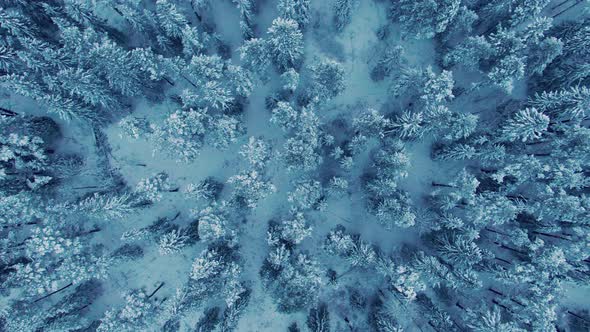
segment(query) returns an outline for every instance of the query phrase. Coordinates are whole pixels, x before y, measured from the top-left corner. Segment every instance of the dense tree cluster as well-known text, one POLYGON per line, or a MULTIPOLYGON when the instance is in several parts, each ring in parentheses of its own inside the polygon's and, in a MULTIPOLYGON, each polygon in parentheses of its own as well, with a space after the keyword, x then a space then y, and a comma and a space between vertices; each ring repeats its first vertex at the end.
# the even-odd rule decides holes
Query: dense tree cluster
POLYGON ((283 0, 273 1, 247 0, 103 0, 5 0, 0 7, 0 331, 177 331, 224 332, 266 328, 275 331, 589 331, 590 309, 584 302, 590 277, 590 14, 587 1, 511 0, 283 0))

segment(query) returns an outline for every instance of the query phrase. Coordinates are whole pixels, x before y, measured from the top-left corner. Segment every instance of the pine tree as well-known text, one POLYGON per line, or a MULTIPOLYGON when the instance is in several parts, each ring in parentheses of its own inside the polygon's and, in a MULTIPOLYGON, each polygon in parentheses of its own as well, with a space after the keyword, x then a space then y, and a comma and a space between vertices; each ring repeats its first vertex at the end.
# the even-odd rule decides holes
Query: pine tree
POLYGON ((464 235, 453 235, 443 234, 437 241, 437 249, 443 259, 458 267, 469 267, 480 262, 483 259, 481 249, 470 239, 464 235))
POLYGON ((158 21, 161 26, 166 33, 168 37, 175 38, 181 38, 183 29, 188 23, 184 15, 177 9, 175 5, 167 0, 156 0, 156 13, 158 21))
POLYGON ((276 106, 272 111, 270 122, 279 126, 285 131, 295 128, 299 114, 293 108, 289 103, 283 101, 279 101, 276 106))
POLYGON ((133 116, 129 116, 122 119, 118 124, 122 132, 121 136, 132 137, 130 138, 139 139, 140 137, 144 137, 151 132, 150 126, 146 118, 142 118, 133 116))
POLYGON ((228 220, 227 212, 224 212, 225 205, 221 205, 212 205, 200 211, 194 211, 193 215, 198 218, 199 226, 199 238, 206 241, 214 241, 224 237, 228 232, 227 228, 228 220))
POLYGON ((105 218, 108 219, 120 219, 130 214, 143 204, 141 197, 129 193, 115 194, 104 194, 94 193, 94 194, 78 201, 79 202, 71 203, 59 204, 51 209, 62 213, 65 212, 81 212, 87 216, 99 219, 105 218))
POLYGON ((321 209, 324 197, 323 191, 321 186, 318 181, 309 180, 305 180, 297 183, 293 191, 288 194, 287 201, 291 203, 295 209, 301 210, 312 209, 321 209))
POLYGON ((159 148, 169 152, 171 156, 177 157, 179 161, 190 161, 197 157, 203 144, 204 136, 208 127, 209 116, 205 112, 205 110, 198 110, 190 109, 186 111, 176 111, 170 114, 162 126, 152 126, 153 136, 159 148))
POLYGON ((515 55, 511 55, 501 59, 498 63, 487 75, 490 80, 496 85, 508 93, 511 93, 514 87, 515 81, 524 77, 526 64, 520 56, 515 55))
POLYGON ((421 98, 429 106, 437 105, 443 102, 452 100, 454 97, 453 92, 454 82, 452 72, 444 70, 438 75, 433 72, 431 67, 427 67, 424 73, 424 89, 421 98))
POLYGON ((341 31, 351 22, 353 10, 355 5, 356 5, 355 0, 336 0, 334 4, 334 21, 337 31, 341 31))
POLYGON ((98 59, 94 67, 98 71, 104 74, 107 81, 110 87, 125 96, 135 96, 140 92, 146 79, 141 75, 140 68, 130 52, 124 50, 113 42, 103 37, 100 43, 95 45, 89 52, 89 56, 93 58, 98 59))
POLYGON ((248 160, 249 164, 256 169, 263 170, 269 162, 271 158, 271 148, 270 144, 266 141, 260 138, 256 138, 251 136, 249 139, 247 144, 243 145, 239 153, 243 157, 248 160))
POLYGON ((256 171, 252 170, 253 171, 244 171, 237 175, 232 176, 228 179, 228 183, 234 185, 233 199, 237 205, 249 208, 255 208, 257 205, 259 200, 263 199, 276 191, 276 187, 269 181, 256 171))
POLYGON ((462 160, 471 159, 476 156, 476 150, 473 146, 466 144, 460 144, 455 144, 445 148, 439 151, 437 151, 436 156, 437 159, 446 160, 462 160))
POLYGON ((193 262, 188 287, 190 291, 189 298, 194 301, 193 305, 199 304, 210 296, 217 295, 221 295, 227 304, 230 306, 240 300, 239 294, 244 291, 244 287, 239 281, 241 270, 239 263, 239 257, 236 252, 225 243, 222 242, 212 245, 201 253, 193 262))
POLYGON ((182 231, 174 230, 170 232, 163 235, 160 239, 158 245, 158 250, 161 255, 168 255, 176 253, 180 251, 183 247, 187 245, 187 241, 189 240, 188 236, 184 235, 182 231))
POLYGON ((48 166, 47 157, 45 153, 42 139, 38 137, 32 137, 16 134, 18 133, 2 133, 0 136, 0 181, 3 185, 2 191, 12 192, 21 190, 26 188, 27 181, 34 180, 35 177, 42 174, 48 166))
POLYGON ((534 97, 530 98, 529 103, 532 107, 542 112, 549 114, 557 120, 562 121, 573 120, 574 123, 577 123, 585 118, 586 112, 586 106, 590 101, 590 90, 586 87, 573 87, 573 88, 549 92, 545 91, 540 94, 536 93, 534 97))
POLYGON ((308 225, 303 213, 297 211, 294 216, 283 221, 280 227, 281 229, 281 239, 293 244, 296 245, 311 235, 312 231, 312 227, 308 225))
POLYGON ((10 34, 21 37, 34 37, 37 32, 34 30, 35 25, 31 24, 28 18, 16 11, 11 11, 0 7, 0 27, 7 30, 10 34))
POLYGON ((322 272, 317 262, 302 254, 292 255, 287 263, 280 267, 263 266, 261 273, 265 285, 269 290, 275 299, 277 303, 279 311, 288 313, 300 310, 314 303, 317 299, 317 292, 323 283, 321 276, 322 272))
POLYGON ((262 76, 265 76, 267 72, 271 62, 271 53, 269 50, 269 42, 263 39, 257 38, 253 38, 244 42, 244 43, 239 49, 241 60, 245 67, 262 76))
POLYGON ((514 322, 503 322, 499 306, 494 305, 493 310, 487 310, 483 312, 478 312, 472 309, 467 309, 468 325, 472 329, 484 332, 504 331, 519 332, 524 332, 525 330, 518 328, 514 322))
POLYGON ((251 293, 250 289, 244 287, 240 284, 241 287, 237 288, 235 301, 226 307, 223 315, 220 327, 220 331, 224 332, 228 332, 235 331, 237 327, 239 318, 244 312, 250 300, 251 293))
POLYGON ((388 47, 384 53, 381 58, 371 72, 371 79, 378 81, 386 77, 393 75, 397 75, 401 72, 402 68, 406 61, 404 57, 404 50, 402 46, 398 45, 392 47, 388 47))
POLYGON ((318 96, 320 100, 329 100, 335 97, 344 91, 345 87, 344 80, 344 76, 345 72, 341 64, 335 61, 329 59, 327 60, 323 60, 311 68, 314 87, 314 93, 318 96))
POLYGON ((517 0, 512 0, 508 1, 504 0, 494 0, 484 5, 481 10, 482 18, 488 20, 494 20, 494 23, 503 20, 507 19, 511 26, 515 26, 523 22, 531 17, 535 17, 539 15, 543 9, 549 2, 548 0, 535 0, 531 1, 517 0))
POLYGON ((171 183, 169 182, 169 178, 167 174, 163 172, 161 172, 148 177, 144 178, 139 181, 136 186, 135 191, 138 195, 148 201, 156 202, 162 199, 162 192, 171 191, 171 183))
POLYGON ((310 16, 310 0, 279 0, 277 7, 280 16, 286 19, 290 19, 294 20, 298 23, 300 30, 304 30, 305 26, 308 24, 310 16))
POLYGON ((118 101, 114 98, 109 90, 96 75, 89 71, 79 68, 77 69, 67 69, 57 72, 55 77, 44 77, 45 81, 49 88, 53 92, 59 94, 64 94, 69 93, 71 98, 77 98, 81 100, 85 103, 94 106, 100 106, 110 110, 114 109, 119 106, 118 101))
POLYGON ((547 129, 548 128, 550 119, 544 114, 539 112, 534 108, 527 108, 527 109, 519 111, 509 120, 507 122, 502 129, 502 134, 501 138, 510 141, 520 140, 520 141, 525 142, 540 138, 547 129))
POLYGON ((438 33, 444 32, 449 24, 457 14, 459 10, 461 1, 457 0, 447 0, 441 1, 421 0, 417 1, 405 0, 400 0, 391 11, 400 17, 399 19, 402 26, 402 30, 405 35, 410 35, 420 39, 426 39, 434 37, 438 33))
POLYGON ((299 84, 299 73, 292 68, 288 70, 281 74, 281 78, 282 88, 286 91, 291 93, 296 90, 299 84))
POLYGON ((237 139, 245 133, 245 129, 239 119, 235 117, 226 115, 213 117, 211 124, 212 128, 211 131, 207 137, 207 141, 213 146, 220 149, 224 149, 228 147, 239 140, 237 139))
POLYGON ((240 13, 240 26, 242 33, 243 37, 247 40, 254 37, 253 27, 254 29, 253 11, 254 3, 250 0, 232 0, 237 7, 240 13))
POLYGON ((299 30, 297 22, 291 19, 278 18, 273 21, 271 26, 268 30, 268 45, 273 62, 282 72, 290 68, 297 68, 299 65, 303 55, 303 36, 300 30, 299 30))
POLYGON ((295 132, 295 136, 288 139, 283 146, 283 150, 281 155, 289 170, 297 169, 305 171, 313 170, 322 162, 322 158, 318 151, 320 145, 319 120, 312 110, 302 109, 299 115, 295 132))
POLYGON ((469 69, 477 69, 481 60, 487 60, 494 56, 494 48, 484 36, 473 36, 468 38, 463 42, 446 54, 444 56, 443 60, 446 66, 451 66, 456 64, 460 64, 469 69))
POLYGON ((400 116, 396 118, 392 125, 393 128, 397 131, 400 138, 405 139, 412 139, 421 138, 425 133, 427 128, 422 127, 425 125, 422 112, 414 112, 404 111, 400 116))
POLYGON ((330 332, 330 325, 329 312, 326 303, 319 303, 318 306, 310 309, 309 314, 307 318, 307 325, 311 332, 330 332))
POLYGON ((122 295, 125 301, 124 306, 119 309, 113 309, 106 311, 104 316, 101 320, 100 324, 96 331, 103 332, 126 331, 131 331, 138 329, 146 328, 152 324, 157 308, 149 298, 147 293, 142 290, 133 290, 122 295))
POLYGON ((377 137, 382 138, 385 134, 385 130, 391 125, 390 120, 386 118, 376 110, 371 108, 363 112, 360 116, 353 118, 352 123, 353 128, 358 132, 364 135, 372 137, 377 137))
POLYGON ((557 57, 562 54, 563 50, 563 42, 555 37, 549 37, 542 41, 538 44, 533 46, 531 50, 531 54, 529 56, 527 66, 527 70, 533 73, 538 74, 542 74, 546 67, 557 57))

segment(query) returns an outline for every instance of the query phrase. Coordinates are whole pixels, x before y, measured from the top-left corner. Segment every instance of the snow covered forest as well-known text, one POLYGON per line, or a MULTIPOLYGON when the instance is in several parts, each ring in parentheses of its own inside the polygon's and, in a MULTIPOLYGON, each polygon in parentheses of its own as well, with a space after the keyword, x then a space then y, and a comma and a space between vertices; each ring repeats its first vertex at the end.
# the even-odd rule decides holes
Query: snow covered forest
POLYGON ((459 332, 590 331, 590 0, 0 0, 0 332, 136 332, 140 331, 249 332, 459 332))

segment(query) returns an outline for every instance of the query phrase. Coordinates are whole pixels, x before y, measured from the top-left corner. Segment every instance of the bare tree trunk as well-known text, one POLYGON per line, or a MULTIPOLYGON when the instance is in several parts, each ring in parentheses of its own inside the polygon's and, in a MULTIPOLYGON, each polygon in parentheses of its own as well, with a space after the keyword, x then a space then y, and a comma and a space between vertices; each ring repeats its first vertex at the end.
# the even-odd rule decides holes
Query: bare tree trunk
POLYGON ((582 1, 577 0, 573 5, 572 5, 564 9, 551 17, 554 18, 555 18, 561 15, 567 11, 571 9, 581 3, 582 1))
POLYGON ((566 311, 566 312, 571 315, 575 317, 588 323, 590 323, 590 319, 589 321, 586 317, 585 319, 584 317, 577 314, 569 310, 566 311))
POLYGON ((570 241, 572 241, 571 239, 561 236, 547 233, 535 231, 532 231, 533 234, 541 235, 554 238, 570 241))
POLYGON ((561 1, 561 2, 557 4, 550 8, 553 10, 557 8, 570 1, 571 0, 565 0, 561 1))
POLYGON ((161 283, 147 298, 149 299, 155 295, 164 285, 166 283, 162 282, 161 283))
POLYGON ((488 290, 493 293, 501 296, 505 296, 504 295, 502 292, 498 291, 491 287, 489 287, 488 290))
POLYGON ((497 260, 503 262, 510 265, 512 264, 511 262, 505 259, 497 257, 494 258, 497 260))
POLYGON ((69 284, 59 289, 44 296, 34 301, 33 303, 35 303, 49 297, 66 289, 72 286, 73 284, 71 281, 69 284))
POLYGON ((438 183, 434 182, 433 182, 430 184, 434 187, 441 187, 456 188, 456 186, 445 184, 438 183))
POLYGON ((6 116, 7 117, 11 117, 16 116, 19 114, 11 110, 1 107, 0 108, 0 115, 6 116))

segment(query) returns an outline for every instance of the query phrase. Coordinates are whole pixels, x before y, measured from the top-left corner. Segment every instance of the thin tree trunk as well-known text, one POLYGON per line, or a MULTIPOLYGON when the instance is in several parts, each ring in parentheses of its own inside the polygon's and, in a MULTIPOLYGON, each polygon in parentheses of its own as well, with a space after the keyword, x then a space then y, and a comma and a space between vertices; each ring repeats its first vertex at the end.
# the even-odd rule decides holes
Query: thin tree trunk
POLYGON ((498 171, 493 169, 488 169, 480 168, 480 171, 484 173, 492 173, 498 171))
POLYGON ((564 9, 551 17, 554 18, 555 18, 561 15, 567 11, 571 9, 581 3, 581 1, 576 1, 574 4, 564 9))
POLYGON ((501 307, 507 311, 511 313, 512 313, 512 310, 506 306, 500 303, 495 299, 493 299, 492 302, 497 305, 501 307))
POLYGON ((4 116, 9 117, 17 116, 19 114, 11 110, 1 107, 0 108, 0 114, 4 116))
POLYGON ((510 298, 511 301, 523 307, 526 307, 526 305, 519 301, 513 298, 510 298))
POLYGON ((198 89, 198 86, 183 74, 180 75, 190 84, 194 87, 198 89))
POLYGON ((70 315, 78 312, 88 307, 93 303, 91 302, 87 304, 70 312, 64 315, 70 315))
POLYGON ((441 187, 456 188, 456 186, 445 184, 438 183, 434 182, 433 182, 430 184, 434 187, 441 187))
POLYGON ((174 86, 175 86, 175 83, 168 78, 164 76, 163 78, 169 85, 174 86))
POLYGON ((353 271, 354 271, 355 267, 356 266, 353 266, 351 267, 347 270, 339 275, 336 276, 336 279, 338 279, 353 271))
POLYGON ((122 17, 124 17, 123 13, 117 8, 114 6, 112 6, 113 10, 117 13, 122 17))
POLYGON ((524 144, 528 146, 535 145, 551 142, 548 140, 545 140, 543 141, 530 142, 524 144))
POLYGON ((505 259, 497 257, 494 258, 497 260, 511 265, 512 263, 509 261, 505 259))
POLYGON ((164 285, 166 283, 162 282, 161 283, 147 298, 149 299, 155 295, 164 285))
POLYGON ((95 189, 99 187, 97 186, 85 186, 81 187, 73 187, 72 189, 80 190, 83 189, 95 189))
POLYGON ((488 290, 493 293, 501 296, 503 296, 505 295, 501 292, 496 290, 491 287, 489 287, 488 290))
POLYGON ((33 303, 35 303, 51 296, 68 288, 72 286, 73 284, 71 281, 69 284, 59 289, 44 296, 34 301, 33 303))
POLYGON ((524 255, 527 253, 523 251, 521 251, 516 249, 505 245, 497 242, 493 242, 496 244, 500 246, 501 248, 509 250, 520 254, 524 255))
POLYGON ((557 4, 552 7, 551 6, 551 10, 553 10, 557 8, 570 1, 571 0, 565 0, 561 1, 561 2, 557 4))
POLYGON ((37 222, 27 222, 25 223, 20 223, 12 225, 3 225, 2 228, 7 228, 20 227, 26 225, 35 225, 39 223, 37 222))
POLYGON ((483 229, 489 232, 500 234, 500 235, 509 236, 509 234, 502 232, 486 227, 483 229))
POLYGON ((101 228, 95 228, 88 231, 84 232, 83 232, 79 235, 77 236, 84 236, 99 232, 101 231, 101 228))
POLYGON ((436 332, 441 332, 433 325, 432 321, 429 320, 428 323, 436 332))
POLYGON ((590 319, 589 321, 588 319, 581 316, 575 313, 570 311, 571 310, 567 310, 566 312, 571 315, 588 323, 590 323, 590 319))
POLYGON ((573 241, 571 239, 557 235, 541 232, 536 231, 532 231, 533 234, 543 235, 544 236, 560 239, 569 241, 573 241))
POLYGON ((181 214, 181 212, 177 212, 173 218, 170 220, 172 221, 176 220, 181 214))

